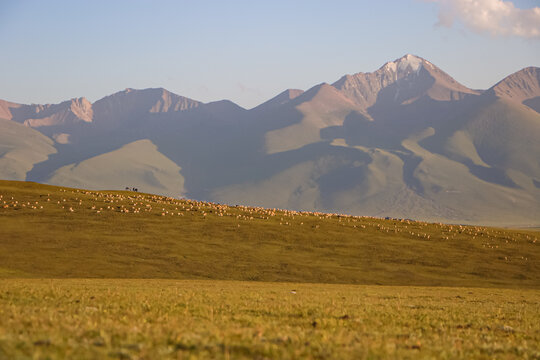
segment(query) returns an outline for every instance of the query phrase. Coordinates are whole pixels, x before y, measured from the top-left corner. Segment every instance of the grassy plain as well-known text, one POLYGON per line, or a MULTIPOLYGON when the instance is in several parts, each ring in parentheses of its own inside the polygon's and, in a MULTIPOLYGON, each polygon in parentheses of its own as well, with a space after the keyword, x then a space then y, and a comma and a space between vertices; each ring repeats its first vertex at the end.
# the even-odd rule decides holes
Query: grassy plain
POLYGON ((391 220, 228 206, 173 199, 131 192, 100 192, 47 186, 33 183, 0 181, 0 278, 148 278, 240 280, 362 284, 540 288, 540 232, 531 230, 515 230, 391 220))
POLYGON ((29 279, 0 281, 0 359, 53 359, 74 358, 81 359, 234 358, 263 359, 267 358, 358 359, 400 358, 417 359, 540 359, 540 291, 534 290, 310 284, 183 280, 119 280, 85 279, 41 280, 29 279))
POLYGON ((501 359, 540 359, 540 233, 536 230, 516 230, 416 222, 219 205, 130 192, 90 191, 0 180, 0 359, 62 359, 251 358, 376 359, 380 358, 501 359))

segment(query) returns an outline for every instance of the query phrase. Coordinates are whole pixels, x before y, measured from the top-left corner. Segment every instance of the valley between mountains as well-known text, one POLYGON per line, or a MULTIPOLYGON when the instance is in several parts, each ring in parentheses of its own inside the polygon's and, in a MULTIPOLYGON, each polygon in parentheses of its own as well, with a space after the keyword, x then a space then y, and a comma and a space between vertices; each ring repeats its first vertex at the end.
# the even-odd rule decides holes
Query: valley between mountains
POLYGON ((26 105, 0 100, 0 179, 34 181, 42 183, 99 190, 120 190, 133 187, 145 192, 221 203, 369 216, 418 219, 423 221, 527 227, 540 227, 540 68, 529 67, 512 74, 486 90, 470 90, 430 62, 414 55, 406 55, 372 72, 346 75, 331 84, 319 84, 306 91, 289 89, 255 108, 247 110, 227 100, 203 103, 174 94, 164 89, 124 90, 91 103, 84 98, 72 99, 58 104, 26 105))

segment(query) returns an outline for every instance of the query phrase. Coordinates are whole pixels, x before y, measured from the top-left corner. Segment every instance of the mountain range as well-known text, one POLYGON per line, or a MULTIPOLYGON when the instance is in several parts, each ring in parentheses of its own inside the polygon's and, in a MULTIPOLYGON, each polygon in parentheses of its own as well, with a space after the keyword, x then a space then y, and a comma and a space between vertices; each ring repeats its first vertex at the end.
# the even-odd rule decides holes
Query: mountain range
POLYGON ((540 68, 528 67, 508 76, 487 90, 469 89, 427 60, 413 55, 406 56, 387 63, 374 72, 346 75, 331 84, 323 83, 304 91, 291 88, 249 111, 227 100, 204 103, 174 94, 164 89, 127 89, 91 103, 85 98, 72 99, 59 104, 27 105, 0 100, 0 179, 25 180, 65 186, 110 190, 134 187, 141 191, 222 203, 396 218, 409 218, 428 221, 513 226, 540 226, 540 68))

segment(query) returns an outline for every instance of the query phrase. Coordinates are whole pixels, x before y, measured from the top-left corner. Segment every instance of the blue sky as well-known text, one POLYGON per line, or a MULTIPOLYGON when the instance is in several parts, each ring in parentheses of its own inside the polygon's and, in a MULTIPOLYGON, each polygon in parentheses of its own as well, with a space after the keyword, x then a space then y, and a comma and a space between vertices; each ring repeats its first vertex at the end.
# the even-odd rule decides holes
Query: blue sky
MULTIPOLYGON (((248 109, 288 88, 307 89, 321 82, 333 82, 346 73, 374 71, 386 62, 410 53, 424 57, 467 86, 474 88, 487 88, 511 73, 527 66, 540 66, 540 42, 538 38, 481 31, 458 18, 451 26, 437 25, 442 5, 454 6, 453 0, 387 0, 383 1, 341 0, 204 1, 126 0, 58 1, 0 0, 0 99, 23 103, 53 103, 75 97, 85 96, 92 101, 125 88, 163 87, 175 93, 205 102, 223 99, 229 99, 248 109)), ((538 0, 512 1, 517 8, 526 10, 540 5, 538 0)), ((502 0, 481 0, 487 3, 502 0)), ((462 4, 469 0, 454 0, 462 4)))

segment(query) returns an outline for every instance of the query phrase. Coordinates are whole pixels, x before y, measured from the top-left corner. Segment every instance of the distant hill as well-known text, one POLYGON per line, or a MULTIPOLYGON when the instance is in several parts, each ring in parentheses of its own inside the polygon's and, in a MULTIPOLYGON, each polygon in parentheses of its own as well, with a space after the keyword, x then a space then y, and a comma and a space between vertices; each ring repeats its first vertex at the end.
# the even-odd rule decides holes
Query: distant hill
POLYGON ((204 103, 174 94, 164 89, 125 90, 91 103, 82 97, 53 105, 26 105, 0 101, 0 166, 0 178, 98 189, 135 187, 146 191, 224 203, 377 216, 386 216, 444 222, 528 227, 540 225, 540 81, 540 68, 528 67, 509 76, 485 91, 468 89, 428 60, 409 54, 385 64, 376 71, 343 76, 332 84, 319 84, 305 91, 289 89, 249 111, 229 101, 204 103))
MULTIPOLYGON (((300 212, 207 203, 128 191, 102 192, 57 187, 27 182, 0 181, 0 278, 16 277, 41 278, 132 278, 213 279, 368 284, 540 288, 540 231, 510 230, 473 226, 432 224, 414 221, 300 212)), ((127 147, 119 151, 128 153, 138 151, 127 147)), ((150 143, 136 145, 152 148, 150 143)))

